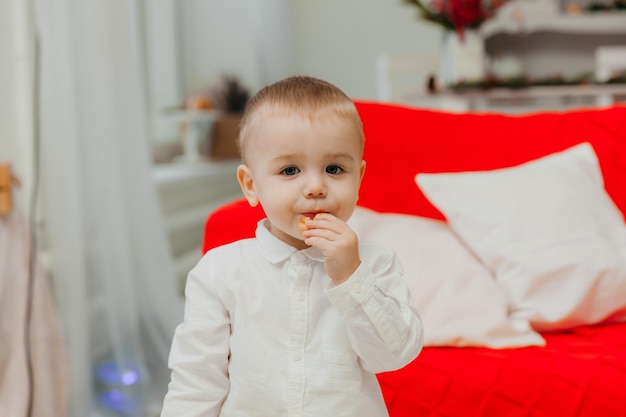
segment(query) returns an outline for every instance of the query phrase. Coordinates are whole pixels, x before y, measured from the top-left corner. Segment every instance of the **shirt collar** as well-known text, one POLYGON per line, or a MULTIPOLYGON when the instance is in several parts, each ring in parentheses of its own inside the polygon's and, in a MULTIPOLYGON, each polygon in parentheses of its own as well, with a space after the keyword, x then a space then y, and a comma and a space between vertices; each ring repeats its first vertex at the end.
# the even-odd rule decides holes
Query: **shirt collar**
POLYGON ((256 232, 257 243, 264 257, 271 263, 278 263, 287 259, 296 252, 300 252, 304 254, 313 261, 324 262, 324 257, 322 253, 319 249, 312 247, 306 249, 300 250, 280 240, 270 232, 267 226, 268 220, 264 219, 258 222, 256 232))

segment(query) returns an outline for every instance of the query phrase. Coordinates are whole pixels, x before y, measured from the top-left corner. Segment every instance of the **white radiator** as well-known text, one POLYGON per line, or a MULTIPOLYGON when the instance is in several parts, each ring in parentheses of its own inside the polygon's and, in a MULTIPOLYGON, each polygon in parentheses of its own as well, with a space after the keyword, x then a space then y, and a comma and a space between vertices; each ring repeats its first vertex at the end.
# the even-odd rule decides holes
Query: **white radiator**
POLYGON ((201 257, 201 249, 205 220, 211 211, 223 204, 243 196, 236 179, 236 171, 239 161, 230 161, 190 164, 179 163, 154 165, 154 178, 158 188, 173 256, 176 263, 178 282, 182 291, 187 274, 201 257))

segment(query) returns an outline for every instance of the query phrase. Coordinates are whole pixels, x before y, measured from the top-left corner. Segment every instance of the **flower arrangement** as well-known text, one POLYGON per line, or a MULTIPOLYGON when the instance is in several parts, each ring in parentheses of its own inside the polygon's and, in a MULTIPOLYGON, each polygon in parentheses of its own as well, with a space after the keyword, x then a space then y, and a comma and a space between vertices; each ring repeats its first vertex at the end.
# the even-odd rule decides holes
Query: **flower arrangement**
POLYGON ((464 41, 464 31, 468 28, 476 29, 495 14, 496 10, 509 0, 406 0, 402 0, 405 4, 414 6, 418 8, 420 18, 439 25, 448 30, 455 31, 458 35, 460 40, 464 41))

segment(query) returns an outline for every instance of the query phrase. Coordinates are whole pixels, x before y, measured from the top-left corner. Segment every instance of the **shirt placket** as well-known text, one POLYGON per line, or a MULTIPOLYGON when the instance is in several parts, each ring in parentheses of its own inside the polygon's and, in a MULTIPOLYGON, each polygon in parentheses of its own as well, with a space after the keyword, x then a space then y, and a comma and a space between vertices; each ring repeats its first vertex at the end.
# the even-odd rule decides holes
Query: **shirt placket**
POLYGON ((311 266, 306 255, 298 252, 291 257, 287 272, 293 283, 290 304, 290 322, 288 356, 289 354, 288 377, 289 400, 288 417, 303 417, 303 407, 305 386, 306 368, 305 348, 308 323, 308 291, 311 274, 311 266))

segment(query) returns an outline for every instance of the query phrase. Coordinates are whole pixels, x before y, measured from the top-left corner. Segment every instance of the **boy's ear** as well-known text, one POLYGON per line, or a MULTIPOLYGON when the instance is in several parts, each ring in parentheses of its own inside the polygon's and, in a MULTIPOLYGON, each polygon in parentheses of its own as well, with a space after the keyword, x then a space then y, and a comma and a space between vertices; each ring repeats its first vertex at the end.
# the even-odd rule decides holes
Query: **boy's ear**
POLYGON ((255 191, 254 185, 254 181, 250 170, 248 166, 243 164, 238 166, 237 171, 237 178, 240 186, 245 197, 251 206, 254 207, 258 205, 259 201, 255 191))
MULTIPOLYGON (((365 160, 362 160, 361 163, 360 167, 359 188, 361 183, 365 172, 366 164, 365 160)), ((359 198, 358 192, 357 195, 357 202, 359 198)))
POLYGON ((364 159, 362 162, 361 160, 360 173, 360 181, 362 181, 365 172, 366 164, 365 160, 364 159))

